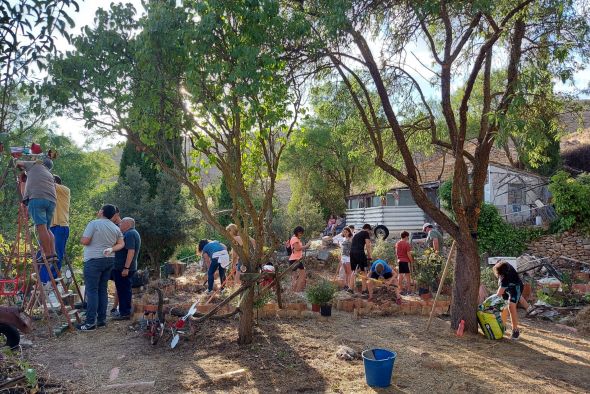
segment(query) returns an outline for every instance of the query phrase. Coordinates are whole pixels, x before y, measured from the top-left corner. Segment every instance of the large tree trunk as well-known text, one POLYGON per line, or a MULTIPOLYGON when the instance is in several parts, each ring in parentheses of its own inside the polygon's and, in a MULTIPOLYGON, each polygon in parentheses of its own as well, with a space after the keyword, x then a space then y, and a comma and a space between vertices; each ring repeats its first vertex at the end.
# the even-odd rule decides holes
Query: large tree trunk
POLYGON ((457 250, 456 255, 455 273, 453 293, 453 298, 451 306, 451 326, 454 330, 457 328, 461 320, 465 320, 465 330, 468 332, 477 333, 478 327, 476 315, 480 277, 480 260, 476 241, 469 235, 464 235, 455 241, 457 250))
POLYGON ((254 315, 253 311, 254 291, 254 283, 249 288, 249 289, 245 291, 240 302, 240 317, 239 321, 238 344, 242 345, 252 343, 253 339, 253 323, 254 315))

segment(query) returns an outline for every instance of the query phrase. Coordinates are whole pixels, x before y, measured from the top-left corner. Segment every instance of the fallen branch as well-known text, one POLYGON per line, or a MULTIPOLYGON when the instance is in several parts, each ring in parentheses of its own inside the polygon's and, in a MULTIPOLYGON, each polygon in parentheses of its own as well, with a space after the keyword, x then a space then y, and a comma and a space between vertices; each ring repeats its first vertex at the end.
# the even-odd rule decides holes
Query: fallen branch
POLYGON ((233 377, 242 375, 246 373, 248 371, 247 370, 242 368, 237 370, 225 373, 215 376, 214 375, 214 379, 220 379, 233 377))
POLYGON ((102 387, 103 390, 126 389, 131 388, 144 388, 155 387, 155 381, 142 381, 140 382, 135 382, 123 383, 107 385, 102 387))

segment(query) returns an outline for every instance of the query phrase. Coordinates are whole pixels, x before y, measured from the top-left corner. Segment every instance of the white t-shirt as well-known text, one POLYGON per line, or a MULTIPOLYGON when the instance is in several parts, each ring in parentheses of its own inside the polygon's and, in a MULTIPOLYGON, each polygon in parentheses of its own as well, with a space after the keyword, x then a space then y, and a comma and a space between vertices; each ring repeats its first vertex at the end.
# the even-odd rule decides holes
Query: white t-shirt
POLYGON ((100 218, 92 221, 88 224, 82 236, 91 238, 90 244, 85 246, 83 257, 85 262, 91 259, 104 258, 103 251, 107 248, 112 247, 116 244, 118 239, 123 239, 123 235, 118 226, 117 226, 108 219, 104 218, 100 218))

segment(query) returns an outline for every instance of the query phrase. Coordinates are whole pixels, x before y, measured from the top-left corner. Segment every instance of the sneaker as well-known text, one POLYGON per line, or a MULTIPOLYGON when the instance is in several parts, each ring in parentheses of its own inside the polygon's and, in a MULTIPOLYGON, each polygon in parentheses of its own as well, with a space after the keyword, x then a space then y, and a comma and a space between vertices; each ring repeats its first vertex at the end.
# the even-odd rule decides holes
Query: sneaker
POLYGON ((119 313, 117 309, 118 308, 112 308, 110 311, 110 315, 113 316, 117 316, 119 313))
POLYGON ((97 328, 101 328, 106 327, 107 323, 106 325, 106 322, 97 322, 96 326, 97 328))
POLYGON ((115 321, 130 320, 131 316, 129 315, 120 315, 120 314, 111 318, 113 319, 111 320, 115 321))
POLYGON ((92 325, 84 324, 79 324, 75 327, 80 331, 90 331, 95 330, 97 326, 96 324, 92 325))
POLYGON ((513 330, 511 338, 513 340, 518 340, 520 335, 520 334, 519 330, 513 330))

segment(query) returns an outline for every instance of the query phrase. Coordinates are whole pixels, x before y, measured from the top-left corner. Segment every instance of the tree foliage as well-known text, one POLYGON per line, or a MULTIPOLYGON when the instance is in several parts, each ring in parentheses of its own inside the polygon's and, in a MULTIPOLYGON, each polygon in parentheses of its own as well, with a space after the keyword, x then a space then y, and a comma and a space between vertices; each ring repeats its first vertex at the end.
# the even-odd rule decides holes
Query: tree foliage
POLYGON ((558 230, 563 231, 567 230, 575 226, 585 232, 590 234, 590 174, 584 173, 573 179, 569 174, 563 171, 560 171, 551 178, 549 189, 553 196, 553 202, 556 210, 559 215, 558 230))
POLYGON ((192 221, 187 218, 186 203, 180 197, 180 186, 176 180, 167 174, 163 173, 157 175, 158 181, 155 196, 149 193, 150 185, 138 166, 132 165, 127 167, 125 175, 107 194, 105 200, 118 206, 123 216, 133 217, 136 222, 136 227, 142 238, 142 248, 140 258, 140 265, 151 268, 157 271, 162 263, 174 253, 176 247, 184 242, 187 238, 189 225, 192 221))
MULTIPOLYGON (((70 14, 71 10, 79 11, 79 7, 76 0, 0 0, 0 145, 10 145, 20 138, 31 134, 34 128, 38 127, 47 118, 48 112, 46 107, 32 104, 29 100, 32 87, 35 81, 31 77, 33 69, 43 69, 46 64, 46 57, 55 52, 55 40, 60 36, 70 39, 66 27, 74 27, 74 22, 70 14), (39 111, 35 114, 31 114, 34 107, 39 111)), ((4 184, 5 178, 0 178, 0 185, 4 184)))
MULTIPOLYGON (((303 17, 281 12, 278 1, 184 1, 179 8, 174 1, 146 2, 147 15, 137 21, 132 6, 112 5, 110 11, 99 10, 94 28, 86 27, 81 36, 73 39, 75 50, 55 60, 50 67, 51 78, 43 90, 55 104, 74 116, 79 113, 88 126, 107 132, 123 134, 148 154, 160 168, 188 187, 196 206, 206 220, 219 232, 231 240, 244 266, 253 272, 261 256, 266 233, 272 222, 271 210, 278 167, 287 140, 293 131, 300 106, 299 79, 293 68, 299 59, 289 54, 306 32, 303 17), (203 176, 214 166, 223 174, 235 209, 233 219, 241 225, 242 239, 252 236, 258 241, 255 255, 236 244, 211 210, 203 186, 203 176), (173 150, 177 147, 164 142, 180 139, 183 143, 180 155, 173 150)), ((249 291, 243 303, 239 339, 242 343, 251 341, 253 291, 249 291)))
POLYGON ((367 182, 373 167, 367 142, 361 133, 363 126, 356 109, 346 97, 347 93, 345 85, 329 82, 312 89, 311 100, 312 114, 302 124, 301 131, 294 136, 289 143, 282 166, 282 171, 287 173, 294 187, 294 181, 305 185, 306 192, 314 199, 320 202, 324 216, 343 213, 346 209, 345 198, 351 194, 353 185, 361 185, 367 182))

